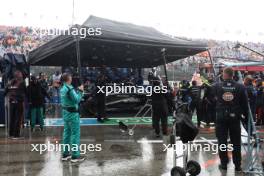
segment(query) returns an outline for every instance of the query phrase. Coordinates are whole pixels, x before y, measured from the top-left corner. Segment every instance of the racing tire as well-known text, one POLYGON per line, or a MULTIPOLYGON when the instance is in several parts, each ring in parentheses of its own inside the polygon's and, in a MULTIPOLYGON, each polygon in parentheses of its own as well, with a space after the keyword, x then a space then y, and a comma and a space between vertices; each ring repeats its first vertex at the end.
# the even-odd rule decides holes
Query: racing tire
POLYGON ((172 168, 171 171, 171 176, 186 176, 186 173, 184 169, 180 167, 176 166, 172 168))
POLYGON ((201 167, 199 163, 195 161, 191 160, 187 162, 186 169, 188 173, 192 176, 196 176, 200 174, 201 170, 201 167))

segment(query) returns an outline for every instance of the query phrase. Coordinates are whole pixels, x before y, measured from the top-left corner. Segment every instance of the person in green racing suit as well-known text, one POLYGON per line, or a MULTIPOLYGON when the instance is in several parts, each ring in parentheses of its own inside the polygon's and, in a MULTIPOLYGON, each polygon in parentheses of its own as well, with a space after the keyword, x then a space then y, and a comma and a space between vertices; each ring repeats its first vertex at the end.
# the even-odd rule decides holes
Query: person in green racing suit
POLYGON ((62 161, 67 161, 71 159, 71 162, 80 162, 84 160, 84 159, 85 158, 80 156, 80 148, 79 150, 80 142, 80 123, 79 104, 83 96, 83 85, 81 85, 76 91, 74 88, 71 84, 72 82, 72 77, 69 73, 64 73, 62 76, 63 85, 61 89, 60 90, 61 100, 62 110, 62 114, 64 123, 63 140, 63 152, 62 161))

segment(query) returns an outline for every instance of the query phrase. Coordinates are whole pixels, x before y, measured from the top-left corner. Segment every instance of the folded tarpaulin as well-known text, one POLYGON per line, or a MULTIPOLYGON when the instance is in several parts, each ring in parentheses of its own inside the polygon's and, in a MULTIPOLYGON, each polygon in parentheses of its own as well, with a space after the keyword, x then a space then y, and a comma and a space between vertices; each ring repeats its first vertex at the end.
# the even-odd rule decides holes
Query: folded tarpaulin
MULTIPOLYGON (((95 67, 104 65, 110 67, 127 67, 148 68, 160 65, 164 63, 161 51, 162 47, 166 49, 166 59, 168 63, 202 52, 207 50, 207 45, 202 43, 184 39, 169 36, 162 33, 153 28, 136 25, 128 23, 123 23, 110 20, 93 16, 90 16, 84 23, 83 25, 76 25, 71 28, 80 28, 93 29, 100 29, 101 35, 88 35, 84 38, 81 34, 79 39, 81 65, 84 67, 89 66, 95 66, 95 67)), ((77 66, 76 47, 76 37, 72 33, 68 35, 61 35, 56 37, 50 41, 29 53, 29 65, 50 66, 77 66)))

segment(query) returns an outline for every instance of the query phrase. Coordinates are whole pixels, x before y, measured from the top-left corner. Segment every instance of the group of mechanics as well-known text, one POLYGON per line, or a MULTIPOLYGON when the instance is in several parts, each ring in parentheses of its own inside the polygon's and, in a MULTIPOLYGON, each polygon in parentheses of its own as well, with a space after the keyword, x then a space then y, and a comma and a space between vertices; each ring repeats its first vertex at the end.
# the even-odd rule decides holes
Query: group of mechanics
MULTIPOLYGON (((247 131, 252 136, 253 122, 257 124, 263 124, 264 96, 262 81, 258 79, 253 85, 253 78, 248 74, 244 79, 244 84, 240 84, 234 80, 234 72, 232 68, 225 68, 223 71, 221 81, 215 82, 209 78, 208 83, 202 86, 198 86, 196 81, 192 81, 191 86, 190 86, 188 81, 183 81, 180 89, 178 93, 182 101, 189 104, 189 108, 192 113, 196 110, 197 118, 197 126, 200 127, 202 119, 208 123, 213 122, 215 125, 215 131, 219 147, 228 144, 228 137, 230 137, 230 141, 233 146, 233 161, 236 171, 241 171, 241 122, 243 123, 245 130, 249 128, 248 124, 250 125, 251 131, 247 131), (203 97, 202 96, 202 89, 204 90, 203 97), (206 104, 206 108, 201 107, 206 104)), ((159 135, 159 119, 161 122, 163 135, 167 135, 167 118, 169 106, 170 99, 170 95, 156 95, 152 96, 153 122, 153 126, 158 137, 159 135)), ((219 150, 219 155, 221 162, 219 166, 222 170, 227 170, 227 166, 229 162, 227 151, 219 150)), ((160 85, 156 81, 155 85, 160 85)))
MULTIPOLYGON (((207 88, 211 90, 207 92, 206 98, 209 97, 212 102, 213 114, 215 113, 215 119, 214 119, 216 130, 216 136, 218 140, 218 145, 220 146, 228 144, 228 136, 230 137, 230 141, 233 146, 233 161, 236 171, 241 171, 241 121, 246 121, 250 118, 249 114, 249 110, 251 110, 251 94, 252 84, 250 77, 245 77, 245 85, 240 84, 233 80, 234 72, 231 68, 224 68, 222 75, 222 81, 212 84, 213 85, 207 88)), ((63 74, 62 79, 64 83, 61 89, 61 96, 63 111, 64 126, 63 141, 65 143, 74 143, 79 144, 80 140, 80 125, 78 107, 79 104, 83 95, 83 86, 80 86, 76 91, 71 84, 72 79, 70 74, 63 74)), ((152 96, 153 127, 158 138, 160 135, 160 122, 161 122, 162 135, 168 135, 168 116, 170 108, 170 94, 154 93, 152 96)), ((198 117, 198 127, 200 119, 199 108, 201 92, 201 88, 197 85, 196 81, 192 81, 192 86, 188 88, 188 93, 190 95, 190 110, 193 111, 196 109, 198 117)), ((79 152, 77 152, 70 154, 68 149, 66 149, 63 154, 62 160, 67 160, 70 158, 75 162, 81 161, 85 158, 81 157, 79 152)), ((230 162, 226 151, 219 150, 219 155, 221 162, 219 166, 222 170, 227 170, 227 164, 230 162)), ((161 80, 157 77, 153 77, 152 84, 154 86, 166 85, 166 81, 161 80)), ((185 96, 182 97, 184 101, 189 101, 185 96)), ((102 111, 105 117, 104 107, 102 111)), ((103 100, 101 104, 105 104, 103 100)), ((187 93, 183 91, 182 94, 187 93)))
MULTIPOLYGON (((228 136, 230 137, 230 141, 233 145, 233 161, 236 171, 241 171, 241 121, 246 121, 251 117, 249 112, 251 112, 253 121, 255 120, 256 108, 253 99, 255 95, 255 87, 253 86, 251 77, 247 76, 244 80, 245 85, 240 84, 233 80, 234 72, 231 68, 224 68, 222 75, 222 81, 214 83, 210 86, 206 87, 208 90, 204 95, 206 100, 211 102, 211 115, 215 115, 214 119, 216 130, 216 138, 217 136, 219 146, 228 144, 228 136)), ((63 143, 80 145, 80 122, 79 105, 83 95, 84 89, 83 84, 76 88, 72 87, 72 76, 68 73, 64 73, 62 76, 62 86, 60 90, 63 120, 64 122, 63 143)), ((152 93, 152 103, 153 127, 158 138, 160 135, 160 122, 163 136, 168 136, 168 117, 169 113, 175 107, 171 97, 172 90, 168 85, 168 81, 165 79, 160 79, 157 77, 152 77, 151 85, 156 86, 167 85, 169 90, 166 94, 162 93, 152 93)), ((201 119, 202 115, 200 107, 201 87, 197 86, 197 81, 192 81, 192 86, 188 87, 188 91, 185 89, 187 84, 182 86, 180 92, 182 100, 190 103, 190 109, 192 113, 196 109, 198 121, 196 125, 200 126, 201 119)), ((24 90, 22 77, 21 73, 16 72, 15 78, 6 89, 6 94, 10 94, 11 109, 14 108, 11 112, 18 113, 22 107, 19 91, 12 91, 15 89, 23 91, 24 90)), ((62 160, 65 161, 71 159, 72 162, 79 162, 84 160, 84 157, 81 157, 78 150, 71 153, 69 148, 66 147, 63 153, 62 160)), ((103 118, 106 118, 105 109, 105 95, 97 95, 101 106, 98 109, 98 121, 103 121, 103 118)), ((227 151, 223 151, 219 150, 219 156, 221 161, 220 168, 226 171, 229 160, 227 155, 227 151)), ((11 131, 16 127, 11 127, 10 135, 18 135, 19 131, 11 131)), ((102 74, 99 80, 100 84, 104 84, 104 78, 102 74)), ((263 88, 262 85, 258 84, 257 88, 263 92, 263 88)), ((12 120, 14 125, 20 124, 17 120, 12 120)), ((260 111, 264 109, 262 105, 262 109, 257 111, 260 111)))
MULTIPOLYGON (((232 68, 225 68, 222 73, 221 81, 213 83, 212 79, 207 82, 213 85, 206 84, 202 86, 197 86, 197 81, 192 81, 192 86, 188 86, 188 82, 183 82, 182 87, 179 93, 181 96, 182 101, 190 103, 190 108, 193 113, 196 108, 197 120, 197 126, 200 127, 201 121, 204 120, 207 122, 215 122, 215 131, 219 146, 228 144, 228 137, 230 137, 230 141, 233 146, 233 161, 236 171, 241 171, 241 121, 244 125, 244 127, 250 135, 253 135, 252 131, 254 122, 258 125, 263 125, 264 99, 264 88, 261 80, 255 80, 249 75, 245 76, 243 85, 234 80, 234 72, 232 68), (202 91, 205 87, 202 99, 202 91), (249 132, 248 129, 250 125, 251 130, 249 132), (203 108, 204 104, 206 108, 203 108)), ((227 170, 227 165, 229 162, 227 151, 223 151, 219 150, 219 155, 221 163, 219 167, 224 170, 227 170)))
MULTIPOLYGON (((236 171, 241 171, 241 121, 249 135, 254 136, 252 132, 254 121, 257 124, 263 124, 264 100, 264 89, 261 80, 257 80, 253 85, 253 78, 248 74, 244 79, 244 84, 241 84, 234 80, 234 72, 232 68, 225 68, 222 73, 221 80, 215 82, 210 78, 206 84, 202 86, 198 86, 196 81, 192 81, 191 86, 190 86, 188 81, 183 81, 178 94, 182 102, 189 104, 189 108, 192 114, 196 109, 197 119, 197 126, 200 127, 202 120, 205 120, 208 125, 212 121, 215 125, 215 133, 218 141, 219 149, 219 155, 221 163, 218 167, 223 170, 227 170, 227 167, 229 160, 226 150, 220 150, 222 145, 228 146, 228 137, 230 137, 230 142, 233 146, 233 161, 236 171), (248 131, 249 125, 252 130, 248 131), (206 108, 203 108, 204 104, 206 108)), ((153 126, 155 129, 157 136, 159 136, 159 119, 161 119, 163 135, 167 134, 167 113, 166 109, 170 109, 169 104, 170 96, 166 95, 161 95, 157 96, 154 96, 152 101, 153 115, 153 126)))

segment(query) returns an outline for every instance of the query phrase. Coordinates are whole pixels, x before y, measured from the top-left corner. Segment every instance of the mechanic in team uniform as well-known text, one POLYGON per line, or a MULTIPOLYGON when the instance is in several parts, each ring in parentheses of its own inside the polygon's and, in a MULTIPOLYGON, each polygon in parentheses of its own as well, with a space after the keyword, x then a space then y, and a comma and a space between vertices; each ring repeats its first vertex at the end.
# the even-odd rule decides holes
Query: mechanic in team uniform
POLYGON ((62 112, 64 123, 63 140, 63 144, 67 145, 62 149, 64 149, 62 159, 62 161, 66 161, 70 159, 71 159, 72 162, 80 162, 84 160, 84 158, 80 156, 80 152, 79 148, 80 144, 80 123, 79 104, 83 96, 83 89, 84 91, 83 85, 79 86, 77 90, 72 86, 72 77, 69 73, 64 73, 62 76, 63 85, 60 91, 62 108, 62 112), (76 147, 77 145, 78 149, 76 151, 76 147), (71 150, 74 149, 74 151, 71 150))
POLYGON ((216 136, 218 140, 219 151, 219 155, 221 162, 219 168, 223 170, 227 170, 227 165, 229 161, 227 153, 227 150, 221 150, 221 146, 227 148, 227 144, 228 134, 229 134, 231 142, 233 149, 232 153, 233 157, 233 162, 235 166, 235 171, 241 171, 241 130, 240 123, 241 117, 246 117, 248 114, 248 99, 245 87, 241 84, 237 83, 233 80, 234 73, 232 68, 225 68, 223 72, 223 82, 217 83, 213 86, 214 90, 213 91, 216 102, 216 136))
POLYGON ((43 131, 44 127, 44 117, 43 108, 45 105, 45 97, 50 98, 46 90, 48 90, 43 88, 41 84, 41 83, 35 76, 31 76, 31 78, 29 86, 27 87, 28 95, 28 99, 30 107, 30 119, 31 131, 34 132, 35 130, 35 125, 38 120, 40 127, 41 131, 43 131))
POLYGON ((204 95, 203 100, 205 108, 205 112, 203 112, 203 117, 206 119, 204 119, 208 127, 209 126, 214 126, 215 122, 215 113, 216 115, 215 108, 215 104, 214 97, 212 93, 213 90, 211 85, 212 85, 214 81, 213 78, 209 78, 208 81, 209 84, 205 84, 204 87, 204 95))
MULTIPOLYGON (((168 129, 167 131, 168 125, 168 106, 167 93, 161 93, 163 92, 156 93, 158 92, 153 91, 152 96, 151 94, 152 102, 152 115, 153 127, 155 131, 156 137, 160 137, 160 120, 161 122, 162 132, 163 136, 167 136, 168 134, 168 129)), ((153 87, 160 86, 161 86, 161 80, 157 77, 153 77, 152 84, 153 87)), ((153 89, 154 90, 154 87, 153 89)))
POLYGON ((192 81, 192 85, 189 89, 188 91, 191 98, 190 110, 191 110, 193 114, 194 110, 196 110, 197 118, 197 126, 200 127, 201 121, 202 120, 201 117, 201 87, 197 86, 197 81, 192 81))
POLYGON ((182 103, 187 103, 191 102, 188 100, 190 100, 189 93, 189 89, 190 85, 188 81, 186 80, 182 80, 180 84, 180 89, 178 93, 178 96, 180 96, 182 101, 184 102, 182 103))

